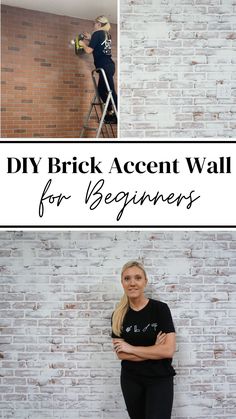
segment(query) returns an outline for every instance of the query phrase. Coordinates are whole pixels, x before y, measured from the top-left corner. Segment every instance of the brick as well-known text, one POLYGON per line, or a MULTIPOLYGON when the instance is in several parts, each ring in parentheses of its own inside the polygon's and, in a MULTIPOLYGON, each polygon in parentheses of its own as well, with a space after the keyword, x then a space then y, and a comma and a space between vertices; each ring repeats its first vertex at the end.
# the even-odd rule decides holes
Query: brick
MULTIPOLYGON (((74 37, 79 27, 82 32, 91 28, 93 23, 87 20, 52 14, 3 5, 1 9, 2 15, 2 80, 6 89, 6 95, 2 95, 2 107, 6 109, 2 114, 2 137, 28 137, 32 138, 63 137, 73 138, 78 137, 85 117, 88 111, 93 92, 93 85, 90 73, 94 66, 92 56, 85 56, 79 58, 75 56, 73 47, 69 45, 69 40, 74 37), (79 115, 75 117, 75 113, 69 110, 79 108, 79 115), (29 103, 33 105, 26 110, 25 105, 29 103), (19 120, 19 109, 21 109, 21 114, 19 120), (20 76, 19 69, 23 69, 20 76), (12 105, 14 97, 14 106, 12 105)), ((117 40, 116 25, 112 24, 113 57, 116 62, 117 48, 117 40)))
POLYGON ((235 115, 231 114, 230 108, 234 103, 234 91, 232 81, 234 77, 235 47, 233 25, 235 18, 235 8, 232 2, 214 4, 210 1, 199 1, 197 5, 190 0, 174 2, 158 2, 151 0, 147 3, 142 1, 128 3, 122 0, 121 5, 121 74, 121 137, 195 137, 234 137, 235 115), (147 86, 143 85, 142 99, 143 115, 146 120, 152 120, 153 126, 137 125, 132 118, 137 112, 135 101, 136 97, 135 92, 137 83, 148 80, 155 81, 168 80, 168 76, 177 82, 174 86, 175 92, 172 91, 173 86, 170 82, 161 93, 158 89, 163 101, 158 101, 157 94, 149 92, 147 86), (156 113, 161 112, 164 103, 168 108, 179 101, 180 106, 176 109, 174 121, 163 129, 158 120, 150 116, 148 107, 151 93, 156 113), (202 124, 188 124, 183 116, 182 106, 189 104, 196 108, 192 113, 196 115, 198 105, 202 106, 202 124), (222 116, 210 115, 208 109, 208 104, 222 105, 222 99, 228 99, 223 104, 222 116), (228 86, 224 91, 218 88, 217 96, 215 87, 210 81, 216 81, 218 76, 228 86), (183 85, 180 91, 177 86, 187 80, 197 81, 191 89, 183 85), (223 123, 233 119, 233 123, 223 123), (151 59, 151 64, 144 58, 151 59), (207 124, 210 119, 213 124, 207 124), (222 117, 222 124, 218 122, 222 117), (204 86, 201 80, 205 80, 204 86))

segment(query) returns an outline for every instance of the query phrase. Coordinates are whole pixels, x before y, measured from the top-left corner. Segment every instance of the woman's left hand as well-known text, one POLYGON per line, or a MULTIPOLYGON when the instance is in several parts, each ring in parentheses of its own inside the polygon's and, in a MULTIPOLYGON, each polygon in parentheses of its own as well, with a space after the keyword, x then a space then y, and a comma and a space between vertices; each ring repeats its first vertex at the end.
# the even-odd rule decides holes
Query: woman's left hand
POLYGON ((116 353, 123 352, 130 354, 134 353, 133 352, 133 346, 129 344, 123 340, 117 339, 113 339, 113 346, 116 353))

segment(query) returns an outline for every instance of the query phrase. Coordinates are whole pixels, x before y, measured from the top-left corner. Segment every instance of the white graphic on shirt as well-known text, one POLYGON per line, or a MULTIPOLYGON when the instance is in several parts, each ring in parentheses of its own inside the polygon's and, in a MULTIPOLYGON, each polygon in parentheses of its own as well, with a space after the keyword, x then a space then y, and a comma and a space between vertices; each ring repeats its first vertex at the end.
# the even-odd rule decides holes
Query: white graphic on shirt
POLYGON ((144 328, 142 331, 142 332, 146 332, 150 325, 150 323, 145 327, 144 328))
POLYGON ((126 332, 128 333, 132 330, 132 326, 130 326, 126 328, 126 332))
POLYGON ((100 44, 103 45, 104 45, 103 53, 106 55, 111 55, 111 39, 106 39, 100 44))
POLYGON ((153 327, 155 331, 156 331, 158 324, 157 323, 153 323, 152 322, 151 327, 153 327))
POLYGON ((142 332, 145 333, 149 330, 147 329, 153 328, 155 332, 157 330, 158 324, 156 323, 151 323, 150 325, 150 323, 146 325, 143 329, 139 329, 138 326, 139 325, 131 325, 126 327, 125 331, 128 333, 130 333, 132 330, 134 333, 138 333, 142 332))

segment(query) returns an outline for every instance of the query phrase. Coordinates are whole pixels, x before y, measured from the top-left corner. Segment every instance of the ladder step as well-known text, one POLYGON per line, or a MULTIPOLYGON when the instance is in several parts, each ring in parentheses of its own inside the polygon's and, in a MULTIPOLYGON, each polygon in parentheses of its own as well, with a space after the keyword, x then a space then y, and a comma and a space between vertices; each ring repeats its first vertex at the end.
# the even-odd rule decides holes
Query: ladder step
POLYGON ((87 130, 96 131, 97 131, 97 128, 95 128, 87 126, 82 127, 87 130))

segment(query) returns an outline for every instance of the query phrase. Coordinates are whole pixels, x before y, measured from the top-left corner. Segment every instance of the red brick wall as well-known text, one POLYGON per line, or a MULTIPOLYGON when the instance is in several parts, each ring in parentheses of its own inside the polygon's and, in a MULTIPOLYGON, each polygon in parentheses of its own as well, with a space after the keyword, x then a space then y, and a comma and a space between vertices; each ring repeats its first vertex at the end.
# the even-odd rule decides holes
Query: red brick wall
MULTIPOLYGON (((2 85, 2 137, 79 137, 80 131, 93 94, 93 88, 90 73, 93 68, 93 56, 85 54, 81 57, 76 56, 70 42, 76 34, 86 31, 92 31, 93 25, 91 21, 45 13, 2 5, 2 57, 1 61, 2 71, 1 81, 2 85)), ((112 25, 113 57, 116 62, 116 25, 112 25)))

